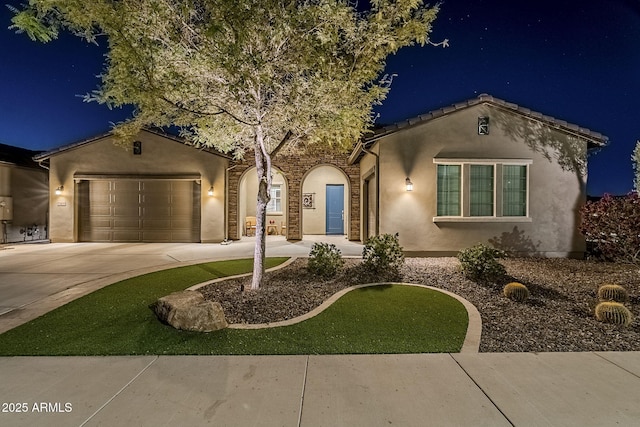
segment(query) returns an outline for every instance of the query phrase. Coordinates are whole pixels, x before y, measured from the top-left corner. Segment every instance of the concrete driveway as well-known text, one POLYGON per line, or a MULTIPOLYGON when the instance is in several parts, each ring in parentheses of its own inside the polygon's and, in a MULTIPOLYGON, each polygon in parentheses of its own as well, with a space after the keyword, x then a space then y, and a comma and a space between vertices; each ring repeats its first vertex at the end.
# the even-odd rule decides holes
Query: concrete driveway
MULTIPOLYGON (((0 333, 41 315, 62 304, 105 286, 130 277, 163 269, 217 260, 253 257, 255 238, 245 238, 227 245, 215 244, 192 244, 174 243, 170 244, 82 243, 46 243, 5 245, 0 248, 0 333)), ((287 242, 283 236, 267 236, 267 256, 308 256, 311 247, 317 240, 336 244, 345 256, 362 256, 362 244, 348 241, 342 236, 305 236, 304 240, 295 243, 287 242)))

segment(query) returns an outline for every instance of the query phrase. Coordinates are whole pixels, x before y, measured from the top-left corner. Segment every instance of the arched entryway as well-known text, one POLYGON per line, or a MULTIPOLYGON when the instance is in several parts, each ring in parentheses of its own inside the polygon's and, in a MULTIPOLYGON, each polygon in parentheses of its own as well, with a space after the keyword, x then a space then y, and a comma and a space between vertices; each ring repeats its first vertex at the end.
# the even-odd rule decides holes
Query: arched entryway
MULTIPOLYGON (((267 208, 267 217, 266 222, 268 234, 286 235, 288 196, 288 189, 287 180, 282 172, 278 168, 272 167, 272 177, 271 200, 267 208)), ((251 167, 244 172, 239 181, 238 190, 238 224, 240 225, 239 236, 245 236, 254 234, 255 230, 251 226, 251 221, 256 215, 256 210, 258 186, 258 180, 255 166, 251 167)))
POLYGON ((301 198, 302 202, 302 235, 348 235, 350 220, 349 207, 351 190, 348 177, 341 169, 335 166, 326 164, 320 164, 307 171, 303 177, 301 198))

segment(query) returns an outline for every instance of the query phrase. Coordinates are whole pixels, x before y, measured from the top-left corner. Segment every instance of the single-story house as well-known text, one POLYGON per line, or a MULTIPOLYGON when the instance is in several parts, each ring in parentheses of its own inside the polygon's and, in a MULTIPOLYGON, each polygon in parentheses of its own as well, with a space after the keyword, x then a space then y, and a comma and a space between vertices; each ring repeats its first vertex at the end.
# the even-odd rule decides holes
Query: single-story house
POLYGON ((10 243, 42 240, 47 238, 47 218, 49 206, 48 172, 31 159, 37 152, 0 143, 0 243, 10 243))
POLYGON ((498 248, 517 253, 550 256, 583 257, 585 250, 584 239, 577 230, 580 207, 586 202, 586 161, 588 151, 605 145, 608 139, 600 134, 487 95, 482 96, 380 129, 376 134, 359 143, 351 154, 349 162, 360 164, 360 181, 362 185, 362 227, 364 237, 380 233, 399 233, 401 244, 409 255, 451 255, 462 249, 478 243, 489 243, 498 248))
MULTIPOLYGON (((337 234, 358 242, 379 233, 399 233, 401 244, 409 255, 449 255, 482 241, 514 252, 558 256, 583 256, 584 240, 577 231, 579 209, 586 199, 586 174, 582 174, 588 150, 603 146, 608 141, 603 135, 486 95, 476 98, 380 129, 356 144, 353 151, 344 155, 329 153, 309 155, 277 154, 273 159, 273 185, 267 219, 268 233, 285 235, 289 240, 299 240, 306 234, 337 234)), ((237 161, 215 150, 195 149, 180 139, 145 128, 130 147, 122 147, 108 134, 37 155, 34 159, 49 169, 50 191, 50 237, 53 242, 99 241, 104 242, 218 242, 253 234, 257 185, 253 160, 237 161)))

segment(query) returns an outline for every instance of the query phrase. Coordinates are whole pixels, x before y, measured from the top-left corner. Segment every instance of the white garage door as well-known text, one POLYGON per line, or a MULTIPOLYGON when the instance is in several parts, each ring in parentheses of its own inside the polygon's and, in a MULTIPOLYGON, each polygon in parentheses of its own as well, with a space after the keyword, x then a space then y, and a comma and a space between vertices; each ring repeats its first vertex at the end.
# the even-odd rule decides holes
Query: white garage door
POLYGON ((193 181, 163 180, 93 180, 80 182, 79 187, 80 240, 96 242, 200 242, 200 199, 199 186, 193 181))

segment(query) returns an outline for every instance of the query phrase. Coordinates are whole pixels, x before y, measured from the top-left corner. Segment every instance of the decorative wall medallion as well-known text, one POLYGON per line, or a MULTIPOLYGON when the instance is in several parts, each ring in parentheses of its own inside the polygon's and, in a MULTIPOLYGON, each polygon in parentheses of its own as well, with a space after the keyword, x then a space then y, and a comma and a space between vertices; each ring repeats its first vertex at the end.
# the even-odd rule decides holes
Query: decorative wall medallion
POLYGON ((303 208, 306 209, 315 209, 315 193, 303 193, 302 202, 303 208))

